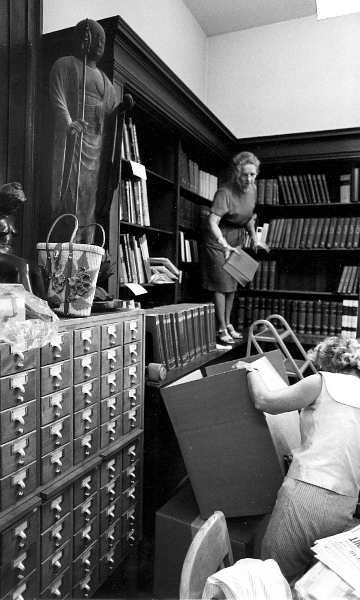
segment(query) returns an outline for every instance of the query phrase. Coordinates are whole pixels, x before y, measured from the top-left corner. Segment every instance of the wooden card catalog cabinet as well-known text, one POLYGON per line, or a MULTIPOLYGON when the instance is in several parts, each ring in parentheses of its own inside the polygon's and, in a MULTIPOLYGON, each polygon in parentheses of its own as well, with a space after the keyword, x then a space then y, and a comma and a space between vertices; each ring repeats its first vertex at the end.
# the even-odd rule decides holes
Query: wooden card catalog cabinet
POLYGON ((14 599, 68 597, 89 598, 141 537, 143 401, 144 389, 144 312, 138 309, 75 319, 60 319, 59 332, 53 341, 42 348, 18 353, 6 344, 0 344, 0 599, 14 599))

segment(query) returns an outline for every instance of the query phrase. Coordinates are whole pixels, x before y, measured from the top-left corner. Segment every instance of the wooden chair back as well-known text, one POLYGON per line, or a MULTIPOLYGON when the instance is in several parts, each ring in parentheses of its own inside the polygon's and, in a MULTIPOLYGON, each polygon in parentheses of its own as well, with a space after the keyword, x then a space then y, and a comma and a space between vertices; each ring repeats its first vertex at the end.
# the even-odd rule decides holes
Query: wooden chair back
POLYGON ((180 600, 196 599, 201 598, 208 577, 212 575, 222 568, 232 566, 234 562, 226 521, 223 513, 219 511, 215 511, 201 527, 195 536, 190 546, 185 558, 182 570, 180 586, 180 600))

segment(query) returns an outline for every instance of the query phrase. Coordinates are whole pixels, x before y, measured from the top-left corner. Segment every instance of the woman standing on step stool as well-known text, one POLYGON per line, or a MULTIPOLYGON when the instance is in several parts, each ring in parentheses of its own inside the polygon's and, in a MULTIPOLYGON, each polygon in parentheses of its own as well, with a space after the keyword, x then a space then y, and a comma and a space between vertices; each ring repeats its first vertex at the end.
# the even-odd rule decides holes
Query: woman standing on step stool
POLYGON ((208 230, 205 236, 202 260, 202 287, 213 292, 217 328, 217 342, 221 344, 231 344, 242 337, 241 333, 236 332, 230 320, 236 290, 238 284, 236 280, 222 268, 229 256, 231 252, 237 252, 236 247, 244 245, 245 237, 245 229, 249 234, 252 248, 256 251, 261 248, 269 252, 268 246, 257 239, 254 222, 256 217, 254 212, 257 196, 255 181, 259 171, 260 162, 255 155, 249 152, 241 152, 233 157, 230 179, 219 188, 215 194, 208 222, 208 230))

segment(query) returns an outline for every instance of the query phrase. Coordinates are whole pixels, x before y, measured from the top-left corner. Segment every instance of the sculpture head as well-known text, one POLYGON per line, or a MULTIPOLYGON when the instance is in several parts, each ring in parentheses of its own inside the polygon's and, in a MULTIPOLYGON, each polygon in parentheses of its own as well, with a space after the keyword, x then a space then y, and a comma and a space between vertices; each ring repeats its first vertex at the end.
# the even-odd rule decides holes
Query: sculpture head
POLYGON ((18 234, 15 224, 15 219, 14 214, 19 207, 23 205, 26 200, 21 184, 17 182, 12 183, 8 183, 0 187, 0 253, 12 254, 12 243, 14 236, 18 234))
POLYGON ((84 53, 84 42, 86 44, 86 38, 87 28, 89 28, 91 39, 89 51, 87 55, 88 60, 97 63, 103 56, 105 45, 105 32, 102 26, 96 21, 90 19, 86 19, 81 21, 75 26, 73 34, 74 54, 80 59, 84 53))

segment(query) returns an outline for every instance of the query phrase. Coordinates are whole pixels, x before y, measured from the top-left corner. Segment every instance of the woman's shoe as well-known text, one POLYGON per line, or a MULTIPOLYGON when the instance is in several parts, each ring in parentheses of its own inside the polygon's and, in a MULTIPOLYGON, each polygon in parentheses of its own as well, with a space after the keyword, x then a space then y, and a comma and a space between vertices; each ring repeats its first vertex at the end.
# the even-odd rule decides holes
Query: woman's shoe
POLYGON ((216 334, 216 339, 219 344, 227 345, 230 344, 234 344, 234 340, 229 334, 226 329, 222 330, 218 330, 216 334))
POLYGON ((230 324, 226 326, 226 328, 228 333, 234 340, 243 339, 243 335, 235 330, 232 324, 230 324))

